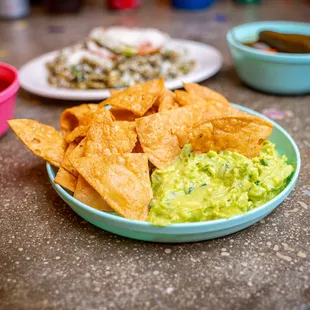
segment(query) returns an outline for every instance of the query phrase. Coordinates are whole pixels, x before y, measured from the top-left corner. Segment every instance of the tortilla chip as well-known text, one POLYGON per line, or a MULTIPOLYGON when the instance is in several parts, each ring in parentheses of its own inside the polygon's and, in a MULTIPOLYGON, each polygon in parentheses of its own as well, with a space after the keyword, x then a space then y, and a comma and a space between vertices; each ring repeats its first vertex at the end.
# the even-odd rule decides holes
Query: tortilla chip
MULTIPOLYGON (((112 108, 108 110, 112 113, 113 119, 113 120, 118 121, 135 121, 135 119, 139 117, 130 111, 113 107, 110 107, 112 108)), ((144 116, 149 115, 156 113, 157 113, 157 109, 155 107, 151 107, 148 111, 145 112, 144 116)))
POLYGON ((36 155, 45 160, 54 166, 59 168, 63 159, 67 146, 66 142, 62 135, 56 129, 52 127, 38 122, 34 120, 26 119, 15 119, 13 120, 7 121, 15 133, 28 148, 36 155))
POLYGON ((158 113, 150 116, 140 118, 136 120, 137 130, 139 140, 144 152, 148 155, 149 160, 158 168, 163 168, 167 165, 171 164, 174 159, 179 155, 181 150, 177 136, 173 134, 171 129, 174 125, 169 122, 170 115, 170 111, 158 113))
POLYGON ((152 193, 149 175, 148 160, 146 154, 134 154, 130 153, 123 156, 117 155, 110 156, 107 163, 97 156, 89 157, 85 157, 80 160, 78 171, 86 180, 105 200, 113 209, 121 215, 127 218, 139 220, 146 220, 148 213, 148 206, 152 197, 152 193))
MULTIPOLYGON (((154 114, 158 112, 158 110, 154 107, 152 106, 148 111, 147 110, 143 116, 146 116, 154 114)), ((138 118, 137 116, 136 118, 138 118)))
POLYGON ((137 140, 136 124, 135 122, 121 121, 116 121, 115 120, 114 125, 116 136, 117 141, 119 145, 118 147, 122 154, 123 153, 131 153, 134 148, 136 144, 137 140))
POLYGON ((85 204, 96 209, 103 211, 113 211, 113 210, 100 195, 100 194, 93 189, 81 175, 79 175, 73 197, 85 204))
MULTIPOLYGON (((224 114, 222 110, 204 101, 169 111, 157 113, 149 116, 136 119, 136 121, 138 137, 144 152, 148 155, 150 161, 158 168, 162 169, 170 165, 179 154, 184 145, 189 142, 189 135, 191 128, 208 119, 215 116, 224 114)), ((227 107, 225 112, 236 113, 237 115, 240 111, 232 107, 227 107)))
POLYGON ((171 91, 166 89, 164 93, 158 98, 157 102, 159 103, 158 108, 158 112, 168 111, 171 110, 175 109, 179 107, 178 103, 176 102, 174 93, 171 91))
POLYGON ((176 99, 181 106, 192 105, 192 104, 199 103, 203 104, 203 102, 208 105, 210 110, 214 110, 215 114, 238 115, 244 115, 248 113, 244 112, 243 112, 235 108, 229 104, 221 102, 211 99, 206 100, 193 93, 188 93, 190 92, 179 90, 174 91, 176 95, 176 99))
POLYGON ((77 127, 81 125, 90 125, 94 115, 98 108, 98 104, 84 104, 70 108, 67 109, 61 114, 60 123, 61 130, 65 136, 67 135, 77 127))
POLYGON ((205 102, 205 100, 199 96, 194 93, 190 93, 186 91, 181 90, 177 90, 173 93, 175 93, 176 101, 182 106, 191 105, 196 103, 205 102))
POLYGON ((104 106, 108 104, 115 107, 131 111, 136 115, 141 116, 145 114, 145 112, 151 108, 157 98, 163 93, 164 89, 164 79, 160 78, 146 82, 141 84, 137 84, 128 88, 100 103, 100 107, 104 106))
POLYGON ((183 83, 183 85, 186 91, 193 94, 197 95, 206 100, 212 100, 220 102, 226 105, 230 105, 229 101, 222 95, 212 90, 207 87, 194 83, 183 83))
POLYGON ((68 134, 65 138, 66 142, 69 143, 73 142, 73 141, 77 140, 78 142, 86 136, 89 130, 90 126, 91 125, 79 125, 78 127, 74 128, 74 130, 68 134))
POLYGON ((212 150, 217 152, 224 151, 229 151, 236 152, 250 158, 252 158, 259 155, 263 143, 271 134, 273 126, 272 124, 260 118, 253 116, 223 116, 213 118, 199 125, 192 130, 190 137, 192 146, 194 151, 205 152, 212 150))
POLYGON ((135 145, 136 144, 137 136, 135 129, 135 123, 123 121, 113 122, 111 115, 108 111, 102 108, 95 116, 92 124, 90 128, 87 136, 87 140, 85 148, 85 156, 93 155, 97 155, 102 157, 109 156, 113 154, 131 152, 135 145))
MULTIPOLYGON (((71 152, 68 156, 68 157, 65 156, 71 164, 74 170, 71 170, 70 168, 70 172, 74 175, 78 175, 77 166, 79 159, 83 157, 85 152, 86 138, 84 138, 71 152)), ((63 163, 62 164, 63 166, 63 163)))
POLYGON ((108 159, 108 163, 115 164, 124 165, 135 174, 140 177, 142 182, 144 182, 144 185, 147 189, 151 185, 149 175, 149 170, 147 169, 142 169, 142 167, 148 167, 148 159, 146 155, 144 154, 138 154, 126 153, 128 154, 118 155, 120 154, 114 155, 108 159))
POLYGON ((60 167, 58 171, 54 180, 55 183, 58 184, 66 189, 67 189, 72 192, 74 192, 77 182, 77 178, 66 170, 64 168, 60 167))
POLYGON ((112 154, 118 153, 118 141, 116 141, 114 127, 112 118, 109 112, 105 108, 101 108, 95 116, 92 124, 89 130, 87 137, 85 148, 85 156, 92 155, 105 156, 109 156, 112 154))
POLYGON ((122 121, 136 121, 134 120, 138 117, 135 114, 130 111, 113 107, 109 110, 111 112, 115 120, 122 121))
POLYGON ((66 151, 63 159, 61 163, 61 167, 65 169, 74 176, 77 177, 78 175, 78 173, 71 163, 69 159, 69 156, 72 152, 77 146, 78 144, 75 142, 71 142, 68 147, 66 151))

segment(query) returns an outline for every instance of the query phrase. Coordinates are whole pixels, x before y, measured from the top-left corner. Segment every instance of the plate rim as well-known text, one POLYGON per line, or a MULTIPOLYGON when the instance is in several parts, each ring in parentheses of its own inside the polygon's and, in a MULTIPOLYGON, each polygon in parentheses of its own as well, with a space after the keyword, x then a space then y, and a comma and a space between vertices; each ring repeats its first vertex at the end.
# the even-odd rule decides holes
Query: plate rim
MULTIPOLYGON (((35 86, 32 85, 27 82, 27 77, 26 73, 29 66, 33 66, 35 62, 39 62, 43 59, 57 54, 61 50, 55 50, 48 52, 31 59, 24 64, 19 69, 19 78, 20 86, 27 91, 42 97, 56 99, 77 101, 90 100, 100 101, 110 96, 109 89, 97 90, 78 90, 61 88, 49 87, 48 90, 44 89, 39 89, 35 86), (57 92, 65 92, 65 94, 57 92)), ((165 81, 165 86, 170 89, 175 89, 183 87, 181 82, 200 82, 206 80, 219 72, 223 65, 223 55, 220 50, 213 46, 202 42, 190 40, 178 39, 173 39, 166 45, 175 44, 179 44, 185 46, 189 44, 203 47, 215 54, 218 60, 216 64, 212 68, 208 74, 204 74, 204 67, 198 72, 197 78, 187 79, 188 75, 185 75, 178 78, 165 81)), ((70 48, 68 47, 64 47, 63 49, 70 48)))
POLYGON ((112 220, 112 221, 127 225, 134 225, 142 230, 146 228, 160 229, 163 234, 165 229, 171 230, 178 229, 190 229, 209 228, 211 227, 213 231, 227 228, 227 226, 232 227, 248 222, 252 218, 258 218, 264 210, 265 214, 270 212, 274 209, 279 206, 282 201, 288 196, 293 189, 299 176, 301 165, 301 158, 299 149, 296 143, 289 133, 284 128, 274 121, 260 113, 252 109, 235 104, 231 104, 236 108, 262 118, 270 122, 287 137, 293 147, 294 150, 297 157, 296 167, 293 176, 290 181, 284 189, 284 190, 271 200, 266 203, 243 214, 227 219, 219 219, 210 221, 179 223, 175 223, 164 226, 157 226, 145 221, 129 219, 103 211, 101 211, 91 207, 76 199, 63 188, 54 182, 55 174, 52 165, 46 162, 46 167, 49 179, 58 195, 62 195, 68 200, 80 208, 97 216, 102 217, 106 220, 112 220), (281 200, 275 207, 269 210, 278 200, 281 200))

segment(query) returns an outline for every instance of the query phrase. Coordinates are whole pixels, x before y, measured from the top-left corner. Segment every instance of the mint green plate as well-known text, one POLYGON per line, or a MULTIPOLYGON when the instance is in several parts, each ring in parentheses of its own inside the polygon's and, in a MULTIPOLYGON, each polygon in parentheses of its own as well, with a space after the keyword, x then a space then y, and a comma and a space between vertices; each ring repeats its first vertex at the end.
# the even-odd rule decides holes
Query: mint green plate
POLYGON ((298 148, 291 136, 280 126, 271 120, 259 113, 247 108, 242 107, 238 105, 233 105, 238 109, 260 117, 274 124, 273 132, 269 140, 277 145, 277 150, 281 155, 285 154, 288 158, 289 163, 293 165, 295 169, 285 189, 276 197, 267 203, 242 215, 234 217, 230 219, 223 219, 211 221, 192 223, 174 224, 164 227, 153 226, 147 222, 127 219, 111 213, 100 211, 90 207, 75 199, 70 193, 54 182, 56 169, 47 163, 47 172, 53 187, 61 198, 79 215, 87 221, 103 229, 122 236, 145 241, 175 243, 192 242, 216 238, 231 234, 246 228, 259 221, 275 209, 290 193, 293 189, 299 174, 301 162, 300 155, 298 148))

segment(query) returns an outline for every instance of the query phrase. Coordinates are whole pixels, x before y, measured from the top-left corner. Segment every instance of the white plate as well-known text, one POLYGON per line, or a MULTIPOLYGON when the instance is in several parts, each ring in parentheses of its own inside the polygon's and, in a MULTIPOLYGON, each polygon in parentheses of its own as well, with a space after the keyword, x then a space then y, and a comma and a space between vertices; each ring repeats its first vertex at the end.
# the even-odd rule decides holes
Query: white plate
MULTIPOLYGON (((53 60, 58 53, 58 51, 54 51, 36 58, 25 64, 19 71, 19 77, 21 86, 28 91, 37 95, 50 98, 70 100, 101 100, 110 96, 109 90, 80 90, 56 88, 49 85, 47 79, 48 73, 45 66, 46 62, 53 60)), ((182 88, 182 82, 200 82, 210 77, 219 71, 222 65, 222 55, 218 50, 211 46, 206 44, 193 41, 183 40, 173 40, 166 46, 172 50, 185 49, 187 54, 186 57, 196 61, 196 66, 194 70, 188 74, 176 79, 167 80, 165 84, 167 88, 171 89, 182 88)))

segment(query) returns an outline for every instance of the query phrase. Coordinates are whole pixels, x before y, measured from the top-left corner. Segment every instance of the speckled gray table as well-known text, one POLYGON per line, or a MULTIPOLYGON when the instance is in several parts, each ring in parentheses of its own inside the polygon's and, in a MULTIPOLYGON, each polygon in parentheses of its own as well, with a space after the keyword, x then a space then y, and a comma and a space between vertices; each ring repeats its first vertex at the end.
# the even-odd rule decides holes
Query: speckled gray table
MULTIPOLYGON (((278 110, 279 123, 291 133, 299 145, 303 160, 303 166, 297 186, 291 196, 274 212, 264 220, 248 229, 225 238, 192 244, 166 245, 140 242, 116 236, 92 226, 76 215, 56 194, 49 183, 44 163, 29 152, 10 131, 0 139, 0 310, 31 309, 224 309, 310 309, 310 196, 310 144, 309 140, 310 124, 310 97, 277 97, 261 94, 245 87, 235 75, 225 42, 225 33, 231 27, 239 23, 260 19, 309 20, 310 6, 304 1, 281 1, 273 0, 261 6, 236 7, 229 1, 222 1, 210 10, 197 13, 178 12, 168 9, 162 4, 155 8, 146 0, 144 9, 134 12, 108 15, 102 8, 87 8, 78 16, 55 17, 49 21, 39 11, 23 22, 0 22, 1 61, 5 61, 18 67, 30 59, 43 53, 75 42, 85 36, 92 27, 102 24, 109 25, 121 23, 126 25, 155 26, 176 37, 204 41, 217 47, 224 53, 224 67, 219 74, 204 83, 225 94, 232 101, 260 111, 273 108, 278 110)), ((72 103, 40 99, 20 91, 16 108, 16 117, 33 118, 57 127, 61 111, 72 103)))

